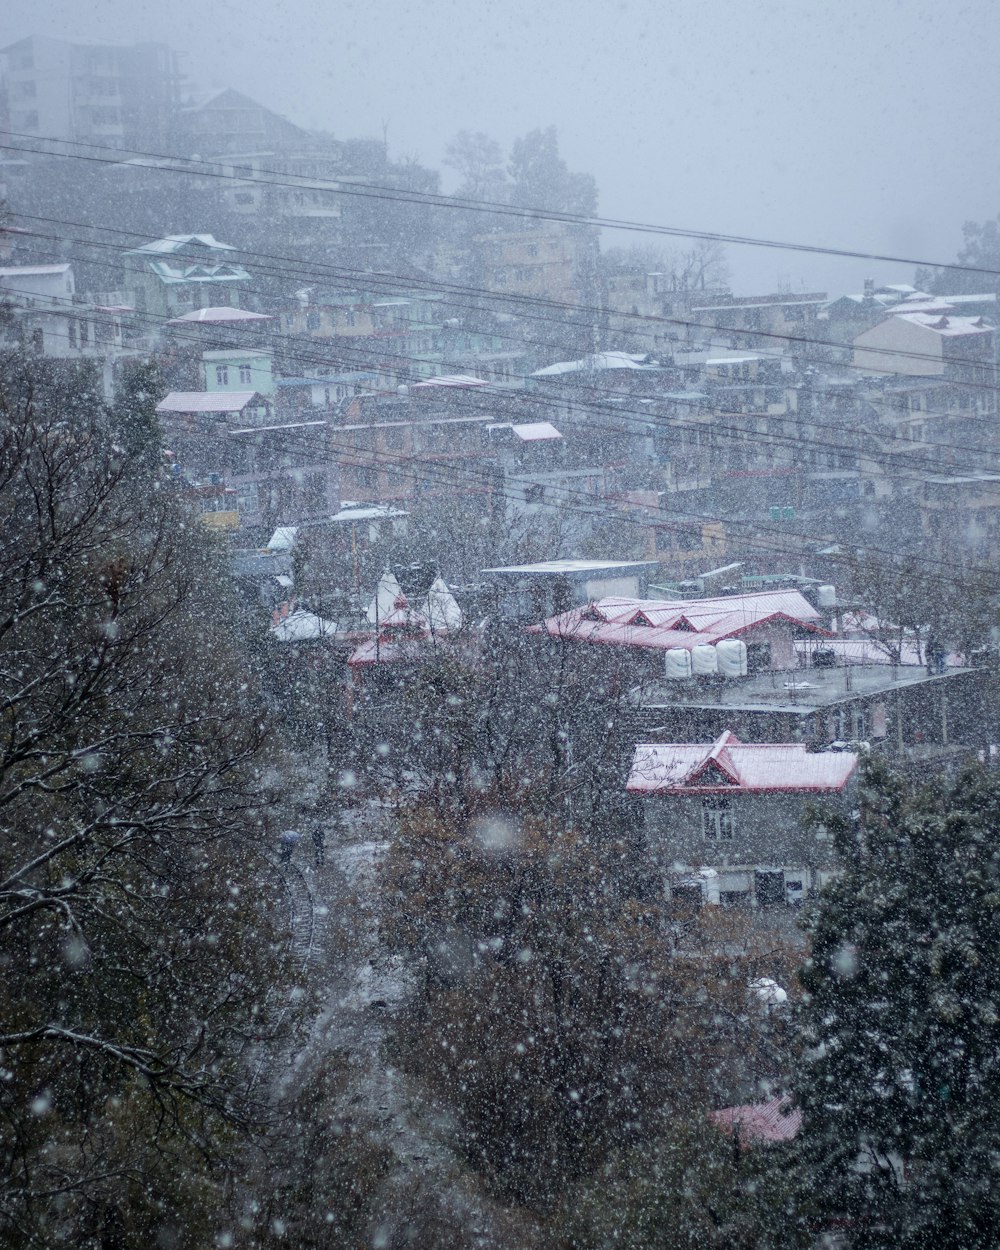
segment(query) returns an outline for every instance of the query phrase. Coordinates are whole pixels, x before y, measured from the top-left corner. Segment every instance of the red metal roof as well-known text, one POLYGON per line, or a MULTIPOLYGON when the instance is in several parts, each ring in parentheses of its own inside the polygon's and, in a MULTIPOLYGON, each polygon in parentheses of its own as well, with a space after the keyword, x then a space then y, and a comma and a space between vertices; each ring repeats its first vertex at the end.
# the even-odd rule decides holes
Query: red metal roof
POLYGON ((802 1112, 797 1108, 793 1108, 788 1096, 780 1096, 765 1103, 740 1105, 711 1112, 708 1119, 725 1132, 738 1137, 743 1144, 785 1142, 794 1139, 800 1130, 802 1121, 802 1112))
POLYGON ((797 590, 776 591, 694 600, 647 600, 611 597, 560 614, 528 628, 529 632, 576 641, 664 650, 676 647, 690 649, 699 644, 713 644, 726 638, 738 637, 750 629, 772 622, 783 621, 822 635, 828 632, 818 625, 819 613, 797 590))
POLYGON ((626 788, 630 793, 692 795, 724 793, 821 793, 841 791, 858 767, 858 756, 851 752, 810 752, 803 743, 745 744, 727 730, 713 744, 637 744, 626 788))

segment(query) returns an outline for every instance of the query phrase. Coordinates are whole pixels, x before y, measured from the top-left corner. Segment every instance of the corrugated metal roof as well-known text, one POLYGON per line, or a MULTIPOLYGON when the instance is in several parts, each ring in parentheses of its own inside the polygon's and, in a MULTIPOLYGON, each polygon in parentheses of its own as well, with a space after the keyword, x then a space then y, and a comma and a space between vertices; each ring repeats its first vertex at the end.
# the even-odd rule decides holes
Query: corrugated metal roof
POLYGON ((745 744, 727 730, 713 744, 637 744, 626 789, 631 793, 684 795, 729 792, 779 793, 840 791, 844 787, 858 766, 858 756, 851 752, 810 752, 803 743, 745 744))
POLYGON ((781 590, 694 600, 644 600, 632 598, 609 597, 583 607, 575 608, 529 627, 529 631, 580 642, 600 643, 649 649, 690 648, 738 636, 750 629, 775 620, 786 621, 820 634, 828 633, 815 623, 821 615, 798 590, 781 590))
POLYGON ((745 1144, 760 1143, 775 1143, 793 1140, 801 1129, 802 1114, 800 1109, 792 1107, 790 1099, 786 1096, 780 1096, 765 1103, 734 1106, 711 1112, 709 1118, 720 1129, 740 1138, 745 1144))
POLYGON ((226 392, 171 392, 156 405, 156 412, 201 413, 241 412, 255 400, 262 402, 257 393, 252 391, 226 392))

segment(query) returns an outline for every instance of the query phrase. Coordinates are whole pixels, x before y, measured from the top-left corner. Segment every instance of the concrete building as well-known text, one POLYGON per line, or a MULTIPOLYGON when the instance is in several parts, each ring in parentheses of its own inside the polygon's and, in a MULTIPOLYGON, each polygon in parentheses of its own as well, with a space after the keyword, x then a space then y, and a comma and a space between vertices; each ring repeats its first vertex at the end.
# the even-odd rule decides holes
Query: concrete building
POLYGON ((165 150, 174 128, 180 102, 180 80, 176 54, 162 43, 143 43, 124 46, 79 44, 45 36, 31 36, 1 49, 9 103, 10 129, 20 135, 125 148, 165 150))
POLYGON ((727 729, 711 743, 644 743, 636 746, 626 790, 637 799, 647 854, 662 875, 668 894, 697 902, 761 905, 801 903, 825 883, 838 867, 832 840, 826 831, 807 825, 807 805, 821 801, 847 815, 853 802, 858 756, 853 752, 811 752, 801 743, 744 743, 727 729))

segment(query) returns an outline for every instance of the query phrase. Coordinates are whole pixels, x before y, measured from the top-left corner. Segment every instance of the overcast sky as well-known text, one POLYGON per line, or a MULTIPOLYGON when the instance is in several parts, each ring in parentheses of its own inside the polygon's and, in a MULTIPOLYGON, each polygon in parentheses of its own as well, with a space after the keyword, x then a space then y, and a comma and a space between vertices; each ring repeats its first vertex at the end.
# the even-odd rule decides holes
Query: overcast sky
MULTIPOLYGON (((7 0, 0 28, 5 43, 32 33, 98 41, 161 40, 187 54, 183 68, 201 85, 233 85, 307 127, 322 127, 343 138, 387 132, 391 151, 440 167, 445 144, 460 129, 487 131, 505 144, 531 128, 555 124, 569 166, 596 175, 602 215, 935 260, 952 259, 961 243, 961 223, 1000 211, 1000 163, 997 159, 997 61, 1000 50, 1000 5, 993 0, 576 0, 219 0, 208 6, 200 0, 7 0)), ((735 289, 857 289, 866 272, 884 280, 909 280, 912 270, 740 247, 729 252, 735 289)))

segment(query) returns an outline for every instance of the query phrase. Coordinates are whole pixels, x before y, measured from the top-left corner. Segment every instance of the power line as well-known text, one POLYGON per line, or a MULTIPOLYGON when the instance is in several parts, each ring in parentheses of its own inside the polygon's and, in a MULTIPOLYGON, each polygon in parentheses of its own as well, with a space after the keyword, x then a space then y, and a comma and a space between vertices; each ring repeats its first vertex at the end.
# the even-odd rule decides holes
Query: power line
MULTIPOLYGON (((494 471, 478 472, 470 467, 460 471, 453 465, 442 464, 439 458, 372 449, 368 456, 357 445, 337 442, 329 437, 328 427, 326 451, 334 450, 351 457, 354 467, 389 468, 395 470, 398 476, 420 482, 430 479, 445 489, 454 490, 464 486, 481 493, 497 493, 508 503, 521 504, 521 496, 512 496, 504 489, 497 490, 497 475, 494 471)), ((611 520, 646 531, 671 529, 670 523, 662 520, 663 512, 689 526, 692 522, 719 523, 719 515, 659 506, 660 517, 645 518, 608 506, 607 502, 595 503, 590 494, 552 483, 544 483, 549 495, 558 494, 559 510, 589 518, 611 520)), ((803 558, 805 544, 828 540, 803 539, 800 546, 785 546, 750 535, 762 532, 788 537, 781 531, 753 521, 735 521, 723 520, 727 531, 747 550, 803 558), (741 529, 752 533, 739 535, 741 529)), ((923 555, 918 562, 927 566, 937 565, 946 571, 928 576, 951 586, 955 581, 955 567, 953 561, 923 555)), ((991 578, 996 575, 993 569, 969 565, 964 568, 963 573, 991 578)), ((891 558, 899 555, 897 551, 866 544, 865 551, 891 558)), ((504 481, 511 481, 515 487, 533 483, 537 475, 511 478, 505 474, 504 481)), ((301 436, 286 436, 288 445, 306 447, 301 436)), ((261 432, 280 432, 280 428, 261 432)))
MULTIPOLYGON (((652 314, 627 313, 598 306, 579 304, 539 297, 500 292, 424 277, 358 270, 264 252, 236 249, 240 255, 257 260, 276 261, 285 266, 312 266, 305 275, 320 277, 315 266, 330 270, 335 279, 346 277, 352 282, 364 281, 370 286, 391 286, 406 285, 425 290, 430 289, 499 303, 541 308, 553 308, 603 319, 610 317, 643 323, 659 324, 757 339, 764 338, 783 344, 791 343, 843 351, 848 350, 848 345, 839 341, 775 331, 768 331, 652 314)), ((123 235, 136 239, 146 239, 147 235, 115 228, 18 213, 23 219, 123 235)), ((934 353, 889 347, 858 349, 882 356, 908 360, 940 362, 934 353)), ((91 247, 105 247, 115 251, 128 250, 93 239, 80 239, 36 232, 38 237, 61 240, 91 247)), ((566 322, 536 313, 521 312, 526 319, 583 328, 580 322, 566 322)), ((751 352, 766 359, 780 359, 785 354, 777 350, 769 357, 765 348, 753 347, 751 352)), ((995 383, 967 381, 960 385, 978 388, 996 389, 995 383)), ((258 266, 259 272, 280 276, 291 271, 258 266)), ((854 365, 862 373, 867 368, 862 365, 854 365)), ((679 369, 698 367, 675 365, 679 369)), ((494 332, 500 337, 509 337, 500 332, 494 332)))
POLYGON ((908 257, 671 226, 568 212, 410 190, 364 182, 352 182, 349 187, 336 180, 303 176, 297 181, 286 181, 282 172, 261 169, 247 174, 226 174, 218 168, 226 163, 224 157, 212 160, 96 144, 12 131, 0 132, 13 138, 68 145, 115 153, 114 158, 101 158, 74 152, 57 152, 21 145, 0 145, 11 150, 102 164, 122 165, 128 162, 122 157, 128 152, 132 158, 183 162, 178 168, 160 167, 164 172, 197 173, 201 176, 230 179, 300 190, 309 189, 365 198, 386 199, 437 207, 540 220, 550 220, 572 225, 620 230, 694 239, 733 245, 751 246, 886 263, 930 267, 1000 276, 1000 270, 908 257))
MULTIPOLYGON (((598 386, 578 385, 575 389, 594 393, 600 397, 597 401, 574 400, 577 408, 596 413, 606 419, 601 431, 624 436, 649 436, 652 428, 703 432, 705 423, 676 417, 661 417, 624 408, 598 386), (608 416, 641 426, 635 431, 608 424, 608 416)), ((922 480, 928 471, 926 465, 901 462, 903 457, 862 447, 856 443, 843 443, 820 438, 813 434, 806 439, 798 435, 752 430, 754 441, 799 449, 805 446, 818 447, 839 455, 861 456, 892 469, 897 475, 912 474, 922 480)), ((737 421, 778 420, 795 424, 795 413, 773 414, 724 412, 705 415, 712 417, 711 437, 727 437, 739 444, 743 436, 737 421), (720 425, 720 420, 730 419, 731 425, 720 425)), ((304 355, 300 347, 318 348, 315 340, 269 331, 270 337, 294 343, 298 359, 320 366, 330 363, 324 357, 304 355)), ((341 359, 348 356, 374 357, 381 361, 381 353, 360 347, 340 345, 339 352, 341 359)), ((934 448, 952 451, 968 451, 981 455, 983 449, 936 441, 934 448)), ((65 314, 84 320, 91 314, 72 312, 77 307, 70 298, 49 297, 66 305, 65 314)), ((409 381, 409 372, 380 363, 379 371, 409 381)), ((559 408, 555 397, 542 397, 533 393, 529 398, 539 406, 559 408)), ((830 422, 821 422, 821 428, 839 430, 859 436, 863 431, 830 422)), ((205 338, 175 332, 175 336, 204 349, 205 338)), ((134 315, 161 327, 167 318, 144 312, 134 315)), ((425 362, 395 351, 392 358, 418 364, 425 362)), ((913 445, 898 435, 890 435, 891 441, 913 445)), ((461 361, 445 362, 445 366, 461 368, 461 361)), ((372 368, 365 358, 360 365, 372 368)), ((232 345, 219 339, 224 348, 232 345)), ((691 406, 701 406, 693 398, 691 406)), ((522 392, 507 392, 520 397, 522 392)), ((936 415, 925 411, 920 416, 936 415)), ((512 375, 523 380, 526 375, 512 375)), ((970 471, 980 466, 969 466, 970 471)))
MULTIPOLYGON (((114 245, 95 240, 70 239, 65 236, 58 236, 41 234, 38 236, 104 248, 117 252, 121 249, 114 245)), ((505 334, 501 331, 491 330, 490 335, 513 342, 524 343, 545 347, 551 351, 551 344, 509 334, 505 334)), ((937 362, 939 358, 928 353, 906 352, 895 349, 888 349, 882 354, 897 355, 937 362)), ((389 287, 391 278, 396 282, 408 282, 417 286, 417 279, 404 279, 397 275, 376 276, 376 281, 368 283, 376 286, 381 282, 383 286, 389 287)), ((996 392, 998 388, 995 383, 967 381, 955 384, 967 388, 996 392)), ((248 252, 244 255, 254 256, 258 258, 282 260, 289 264, 299 266, 307 262, 301 262, 291 258, 272 257, 268 254, 248 252)), ((682 365, 674 364, 669 367, 681 372, 700 372, 700 367, 696 365, 682 365)), ((283 277, 292 276, 291 271, 264 267, 263 273, 283 277)), ((949 446, 959 450, 967 450, 981 455, 982 449, 952 444, 939 443, 935 446, 949 446)), ((528 314, 529 319, 546 321, 561 325, 568 324, 536 314, 528 314)), ((829 394, 824 388, 809 387, 798 388, 812 394, 829 394)), ((924 410, 921 415, 947 417, 953 415, 935 410, 924 410)), ((307 277, 316 278, 317 276, 313 270, 305 269, 298 278, 307 277)), ((133 232, 115 230, 110 232, 128 235, 132 237, 146 237, 132 234, 133 232)), ((758 350, 753 353, 767 360, 767 354, 758 350)), ((429 286, 438 286, 432 282, 426 282, 421 285, 424 290, 429 286)), ((486 294, 479 289, 466 288, 476 294, 486 294)), ((827 345, 824 340, 803 340, 827 345)), ((100 266, 102 262, 92 261, 86 263, 100 266)), ((466 305, 454 304, 455 307, 470 307, 466 305)), ((83 223, 62 223, 81 226, 83 223)), ((690 325, 701 325, 701 323, 684 323, 690 325)), ((359 271, 348 271, 356 276, 359 271)), ((110 228, 97 228, 105 231, 110 228)), ((828 428, 838 428, 831 426, 827 423, 828 428)), ((390 288, 396 290, 395 285, 390 288)), ((527 375, 513 375, 520 377, 527 375)))

